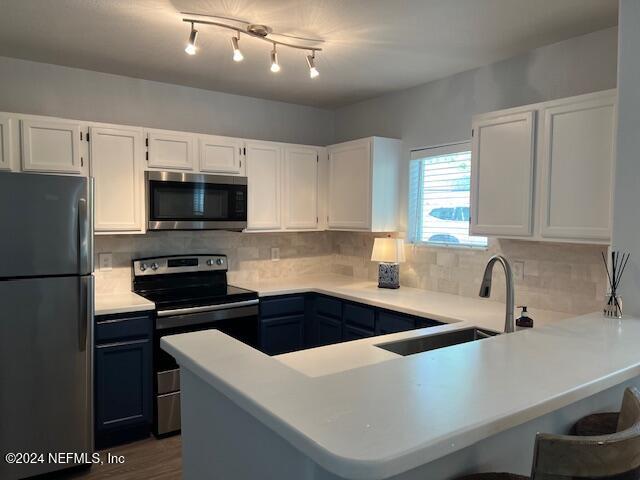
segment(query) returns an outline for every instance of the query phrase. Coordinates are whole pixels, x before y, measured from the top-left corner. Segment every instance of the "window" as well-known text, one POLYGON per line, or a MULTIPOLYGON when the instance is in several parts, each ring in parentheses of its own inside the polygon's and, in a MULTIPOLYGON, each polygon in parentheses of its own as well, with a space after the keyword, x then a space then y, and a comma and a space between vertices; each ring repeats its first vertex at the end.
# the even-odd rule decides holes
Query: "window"
POLYGON ((413 151, 411 155, 410 178, 410 193, 409 212, 410 236, 413 242, 454 246, 487 247, 487 238, 469 235, 470 205, 470 176, 471 158, 470 145, 466 143, 413 151))

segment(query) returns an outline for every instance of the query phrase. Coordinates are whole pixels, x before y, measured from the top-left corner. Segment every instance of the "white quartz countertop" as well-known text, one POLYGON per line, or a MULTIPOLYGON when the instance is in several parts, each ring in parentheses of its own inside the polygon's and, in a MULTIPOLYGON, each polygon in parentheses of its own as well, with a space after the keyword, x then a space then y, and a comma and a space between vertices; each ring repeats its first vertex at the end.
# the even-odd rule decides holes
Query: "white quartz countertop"
MULTIPOLYGON (((162 338, 162 347, 175 357, 181 366, 196 374, 324 468, 346 479, 381 479, 391 477, 449 454, 500 432, 571 404, 640 375, 640 318, 605 319, 599 314, 590 314, 523 331, 404 357, 388 354, 385 358, 310 375, 249 347, 217 331, 203 331, 162 338)), ((325 359, 342 349, 363 348, 362 352, 377 349, 376 344, 417 332, 403 332, 392 336, 378 337, 364 347, 360 341, 325 347, 325 359)), ((422 330, 421 334, 435 333, 439 329, 456 329, 474 324, 467 322, 422 330)), ((340 355, 344 361, 358 356, 340 355)))
POLYGON ((116 293, 109 293, 101 294, 97 293, 95 296, 95 316, 132 312, 152 310, 156 308, 154 303, 132 292, 120 292, 116 293))

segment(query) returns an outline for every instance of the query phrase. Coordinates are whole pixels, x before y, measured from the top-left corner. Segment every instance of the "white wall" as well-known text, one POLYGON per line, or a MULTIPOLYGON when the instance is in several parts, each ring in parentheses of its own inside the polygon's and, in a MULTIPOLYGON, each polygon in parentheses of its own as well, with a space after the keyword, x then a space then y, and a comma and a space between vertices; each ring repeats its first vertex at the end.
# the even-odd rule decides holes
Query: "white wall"
POLYGON ((294 143, 325 145, 333 141, 334 115, 332 111, 280 102, 204 90, 139 79, 4 57, 0 57, 0 111, 47 115, 78 119, 135 125, 294 143))
MULTIPOLYGON (((471 115, 490 111, 612 88, 616 87, 617 43, 617 28, 614 27, 537 49, 507 60, 415 87, 342 108, 336 111, 336 140, 341 141, 372 135, 386 136, 403 139, 404 158, 408 161, 410 150, 420 147, 440 145, 470 139, 471 115)), ((401 199, 402 219, 406 218, 406 193, 408 176, 406 171, 402 173, 401 199)))
POLYGON ((640 239, 640 77, 640 57, 638 53, 640 42, 640 2, 636 0, 621 0, 619 11, 619 53, 618 90, 619 100, 616 171, 615 180, 616 184, 614 206, 613 249, 631 252, 631 258, 622 282, 623 310, 629 314, 640 315, 640 239))

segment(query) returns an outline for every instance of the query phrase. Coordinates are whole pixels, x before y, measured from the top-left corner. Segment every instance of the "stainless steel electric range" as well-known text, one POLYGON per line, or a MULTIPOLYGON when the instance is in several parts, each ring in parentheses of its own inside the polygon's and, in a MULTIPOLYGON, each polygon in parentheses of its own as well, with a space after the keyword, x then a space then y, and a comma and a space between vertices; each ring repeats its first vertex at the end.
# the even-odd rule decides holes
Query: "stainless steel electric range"
POLYGON ((227 284, 228 261, 226 255, 204 254, 134 259, 132 263, 134 292, 154 302, 156 306, 154 341, 154 392, 155 396, 154 415, 154 432, 158 437, 180 431, 180 383, 179 368, 174 359, 159 347, 160 338, 167 335, 210 329, 216 329, 257 348, 258 340, 258 293, 233 286, 227 284))

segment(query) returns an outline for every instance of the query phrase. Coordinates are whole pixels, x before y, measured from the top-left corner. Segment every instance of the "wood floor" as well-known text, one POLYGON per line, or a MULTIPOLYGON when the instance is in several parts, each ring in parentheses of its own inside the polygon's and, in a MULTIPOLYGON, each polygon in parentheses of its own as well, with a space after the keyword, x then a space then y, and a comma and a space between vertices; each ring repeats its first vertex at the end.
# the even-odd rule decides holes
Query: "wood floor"
POLYGON ((97 480, 140 480, 144 479, 165 480, 181 480, 181 437, 178 435, 159 440, 154 437, 129 444, 100 451, 101 459, 105 461, 103 465, 95 464, 88 470, 75 471, 71 473, 61 473, 55 476, 56 479, 97 480), (107 453, 124 456, 125 460, 124 464, 106 464, 107 453))

